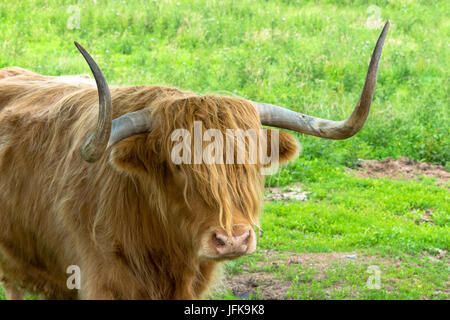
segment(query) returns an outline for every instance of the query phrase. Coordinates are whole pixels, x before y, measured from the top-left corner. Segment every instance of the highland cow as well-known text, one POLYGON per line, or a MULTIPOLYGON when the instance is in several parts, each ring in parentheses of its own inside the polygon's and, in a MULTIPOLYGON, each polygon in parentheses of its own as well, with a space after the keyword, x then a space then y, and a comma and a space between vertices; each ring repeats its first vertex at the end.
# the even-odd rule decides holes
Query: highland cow
MULTIPOLYGON (((356 134, 367 118, 376 83, 378 65, 388 25, 386 24, 375 48, 360 100, 349 119, 339 122, 315 118, 273 105, 253 102, 241 98, 201 95, 161 86, 109 87, 97 64, 80 45, 76 44, 91 68, 96 83, 86 76, 44 76, 19 68, 0 69, 0 278, 8 298, 19 299, 27 292, 51 299, 194 299, 203 297, 210 286, 222 261, 254 252, 256 248, 256 233, 264 183, 263 163, 175 163, 171 157, 174 146, 173 131, 181 128, 193 135, 194 121, 200 121, 204 129, 216 129, 226 136, 228 130, 260 130, 262 125, 286 129, 330 139, 344 139, 356 134), (68 266, 78 266, 81 273, 81 290, 72 290, 67 286, 68 266)), ((282 131, 269 130, 266 140, 259 136, 259 142, 264 143, 276 132, 278 136, 278 150, 268 147, 269 152, 278 152, 278 162, 282 164, 296 157, 299 146, 292 135, 282 131)))

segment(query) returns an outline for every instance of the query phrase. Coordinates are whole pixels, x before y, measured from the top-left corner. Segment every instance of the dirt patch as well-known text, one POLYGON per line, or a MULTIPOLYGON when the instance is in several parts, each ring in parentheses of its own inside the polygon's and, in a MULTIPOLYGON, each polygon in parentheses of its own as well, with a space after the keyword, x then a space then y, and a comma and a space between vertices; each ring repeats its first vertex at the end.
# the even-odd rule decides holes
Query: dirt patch
POLYGON ((448 265, 450 265, 450 257, 448 253, 449 252, 448 250, 444 250, 437 248, 431 248, 433 249, 429 249, 429 252, 425 251, 423 253, 424 259, 427 259, 434 262, 444 262, 448 265))
POLYGON ((240 274, 227 278, 224 283, 224 288, 231 289, 234 295, 242 299, 248 299, 253 296, 259 299, 272 300, 276 300, 287 299, 286 294, 291 286, 290 282, 286 281, 267 272, 253 272, 250 274, 240 274))
POLYGON ((307 194, 311 192, 302 191, 300 184, 293 184, 295 185, 283 188, 272 187, 270 188, 266 188, 265 195, 265 202, 276 200, 284 200, 303 201, 307 201, 307 194))
POLYGON ((349 171, 354 173, 356 177, 369 177, 376 178, 387 177, 395 179, 418 179, 423 176, 428 177, 435 177, 438 181, 437 185, 446 185, 450 179, 450 173, 442 166, 410 160, 404 157, 400 157, 399 159, 387 158, 381 161, 375 160, 362 160, 357 170, 348 169, 349 171))
MULTIPOLYGON (((419 224, 423 223, 427 223, 432 225, 436 225, 435 224, 432 219, 433 219, 433 211, 430 209, 428 209, 423 212, 422 216, 418 222, 419 224)), ((415 210, 416 209, 413 209, 413 213, 415 210)))
MULTIPOLYGON (((349 263, 360 262, 367 264, 375 260, 380 262, 380 258, 373 257, 350 252, 314 253, 305 253, 301 254, 289 252, 280 253, 275 250, 262 250, 264 258, 260 260, 251 268, 245 267, 242 273, 235 275, 226 275, 222 283, 222 287, 226 289, 230 289, 236 297, 243 299, 247 299, 251 297, 256 297, 259 299, 267 299, 274 300, 289 299, 288 294, 293 282, 285 277, 278 276, 273 272, 280 267, 286 270, 296 264, 300 264, 304 267, 310 268, 315 271, 311 278, 319 281, 326 278, 328 270, 332 268, 334 264, 344 265, 349 263), (269 267, 272 271, 263 271, 268 269, 269 267)), ((305 279, 299 281, 310 281, 305 279)))

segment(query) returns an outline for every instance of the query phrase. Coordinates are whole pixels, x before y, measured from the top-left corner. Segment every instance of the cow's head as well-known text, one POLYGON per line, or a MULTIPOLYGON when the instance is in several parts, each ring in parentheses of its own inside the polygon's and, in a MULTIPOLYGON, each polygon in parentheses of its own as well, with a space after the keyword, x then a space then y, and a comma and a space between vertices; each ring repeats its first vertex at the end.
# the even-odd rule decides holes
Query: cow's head
MULTIPOLYGON (((96 162, 111 146, 110 160, 115 169, 134 175, 160 181, 164 187, 164 200, 157 204, 166 215, 161 220, 177 226, 184 242, 194 248, 200 258, 227 259, 254 252, 256 245, 256 238, 254 229, 257 225, 264 182, 263 170, 268 164, 260 162, 259 149, 256 163, 249 164, 250 148, 245 149, 245 163, 236 163, 238 148, 223 147, 222 161, 216 161, 217 149, 207 149, 208 142, 198 147, 198 128, 195 121, 201 125, 201 135, 211 128, 223 137, 222 146, 226 146, 226 141, 231 132, 254 130, 258 133, 258 146, 262 143, 271 151, 271 137, 278 136, 278 163, 282 164, 294 158, 299 150, 294 136, 282 131, 272 130, 265 137, 260 130, 262 125, 285 129, 329 139, 345 139, 354 135, 361 129, 368 115, 377 79, 378 65, 389 24, 386 23, 374 50, 361 96, 351 116, 343 121, 331 121, 302 114, 274 105, 249 101, 244 99, 214 96, 201 96, 187 93, 180 95, 163 95, 154 101, 153 107, 126 114, 113 120, 111 98, 107 83, 95 62, 81 46, 75 43, 91 68, 97 84, 99 96, 99 117, 96 129, 82 147, 82 158, 88 162, 96 162), (192 153, 181 162, 173 157, 181 154, 173 148, 179 148, 186 157, 186 149, 192 153), (205 159, 205 152, 209 153, 211 162, 205 159), (173 133, 181 129, 181 136, 173 133), (226 162, 233 157, 234 162, 226 162)), ((247 147, 251 139, 245 139, 247 147)))

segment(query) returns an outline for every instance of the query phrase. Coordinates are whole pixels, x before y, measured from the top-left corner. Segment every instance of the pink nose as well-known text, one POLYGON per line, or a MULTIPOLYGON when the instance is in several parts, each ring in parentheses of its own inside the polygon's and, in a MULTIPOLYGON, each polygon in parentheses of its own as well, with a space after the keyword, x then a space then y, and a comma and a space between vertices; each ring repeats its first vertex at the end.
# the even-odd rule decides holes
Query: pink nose
POLYGON ((214 233, 213 231, 212 240, 213 247, 219 256, 237 256, 241 255, 246 254, 249 248, 250 244, 251 233, 249 227, 240 226, 238 227, 234 227, 232 233, 232 237, 230 237, 222 230, 216 230, 214 233))

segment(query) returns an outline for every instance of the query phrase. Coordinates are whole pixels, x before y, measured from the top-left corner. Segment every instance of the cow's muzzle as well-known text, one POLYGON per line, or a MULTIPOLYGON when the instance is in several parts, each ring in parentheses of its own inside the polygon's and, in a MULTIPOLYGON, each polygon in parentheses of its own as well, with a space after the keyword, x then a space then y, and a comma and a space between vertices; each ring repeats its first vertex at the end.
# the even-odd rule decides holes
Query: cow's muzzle
POLYGON ((200 257, 215 259, 232 259, 244 255, 253 253, 256 248, 256 237, 253 228, 249 226, 237 225, 232 228, 232 233, 230 237, 222 228, 215 229, 207 233, 204 237, 200 251, 200 257))

